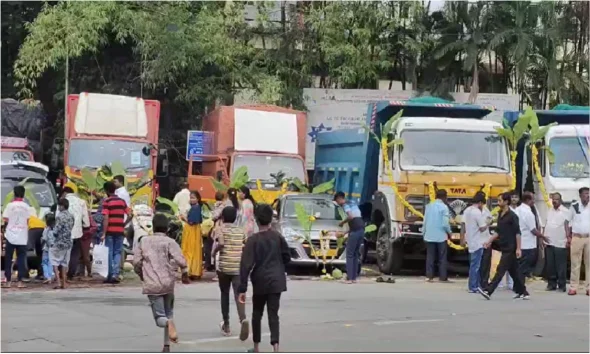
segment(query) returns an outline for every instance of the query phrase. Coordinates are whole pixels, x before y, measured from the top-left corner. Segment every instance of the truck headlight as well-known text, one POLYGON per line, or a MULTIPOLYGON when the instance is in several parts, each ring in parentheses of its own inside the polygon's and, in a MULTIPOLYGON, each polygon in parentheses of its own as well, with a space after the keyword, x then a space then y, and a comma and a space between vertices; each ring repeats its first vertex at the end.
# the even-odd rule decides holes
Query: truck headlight
MULTIPOLYGON (((406 200, 413 208, 422 213, 424 213, 425 197, 421 196, 410 196, 406 198, 406 200)), ((406 220, 414 218, 418 217, 412 213, 408 208, 405 208, 405 218, 406 220)))

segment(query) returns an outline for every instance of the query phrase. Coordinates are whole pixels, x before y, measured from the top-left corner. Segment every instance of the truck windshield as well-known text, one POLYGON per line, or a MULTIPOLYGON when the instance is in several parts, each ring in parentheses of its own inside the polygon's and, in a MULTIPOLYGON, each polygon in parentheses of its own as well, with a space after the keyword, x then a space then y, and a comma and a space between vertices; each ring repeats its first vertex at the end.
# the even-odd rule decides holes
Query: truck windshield
POLYGON ((1 161, 3 162, 20 161, 33 161, 32 156, 30 152, 26 151, 1 151, 1 161))
POLYGON ((85 167, 97 168, 105 165, 109 165, 113 162, 118 161, 127 169, 144 169, 150 167, 150 157, 143 154, 142 149, 146 144, 141 142, 120 141, 112 140, 94 140, 72 139, 69 148, 69 158, 67 165, 80 168, 85 167))
POLYGON ((305 171, 303 161, 294 157, 286 156, 258 155, 236 155, 233 164, 233 171, 242 166, 246 166, 248 170, 248 174, 251 180, 257 180, 266 181, 273 180, 272 174, 277 174, 280 170, 284 173, 286 178, 290 177, 294 178, 296 177, 303 181, 305 180, 305 171))
POLYGON ((337 207, 332 201, 324 199, 314 198, 287 198, 284 204, 283 211, 283 216, 286 218, 297 218, 296 207, 297 204, 301 204, 309 215, 313 215, 316 219, 323 220, 341 220, 341 218, 337 207))
MULTIPOLYGON (((58 202, 52 185, 44 179, 38 178, 28 178, 24 187, 31 191, 40 207, 44 207, 49 208, 58 202)), ((13 188, 24 180, 23 178, 7 178, 3 177, 1 181, 1 200, 3 203, 6 197, 13 189, 13 188)))
POLYGON ((476 171, 483 168, 488 168, 509 171, 509 163, 508 154, 505 142, 498 134, 491 132, 483 132, 440 130, 404 130, 401 134, 403 145, 401 150, 400 167, 405 170, 429 170, 435 167, 460 167, 460 170, 476 171))
POLYGON ((556 177, 581 178, 588 177, 589 169, 588 157, 584 155, 585 150, 588 155, 589 149, 588 140, 584 137, 579 139, 578 137, 554 137, 549 142, 549 147, 554 155, 554 161, 550 165, 550 170, 551 176, 556 177))

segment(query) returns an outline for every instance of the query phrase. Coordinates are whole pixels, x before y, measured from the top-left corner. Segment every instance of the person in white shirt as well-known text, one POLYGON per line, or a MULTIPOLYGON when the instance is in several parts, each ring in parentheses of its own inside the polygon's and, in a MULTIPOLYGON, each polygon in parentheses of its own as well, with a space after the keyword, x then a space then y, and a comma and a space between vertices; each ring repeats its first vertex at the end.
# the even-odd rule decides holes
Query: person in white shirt
MULTIPOLYGON (((467 243, 470 259, 468 289, 470 293, 477 293, 477 289, 481 286, 480 273, 480 269, 484 248, 484 244, 489 238, 488 230, 491 219, 484 211, 486 201, 485 196, 482 192, 477 192, 473 199, 473 204, 466 209, 463 214, 463 221, 461 227, 461 244, 467 243)), ((487 286, 487 282, 483 286, 487 286)))
POLYGON ((122 199, 126 202, 128 208, 131 208, 131 202, 130 195, 125 186, 125 177, 121 175, 118 175, 113 177, 113 184, 114 182, 116 188, 115 192, 116 196, 122 199))
POLYGON ((568 239, 570 240, 571 262, 570 286, 569 295, 576 295, 580 279, 580 271, 583 259, 585 264, 586 284, 586 295, 590 297, 590 283, 589 279, 590 275, 590 220, 589 187, 583 187, 579 189, 580 201, 573 203, 570 209, 570 216, 568 226, 568 239))
POLYGON ((88 228, 90 226, 90 222, 88 214, 88 208, 87 203, 76 194, 74 192, 72 188, 66 186, 63 190, 64 194, 64 198, 68 200, 69 204, 69 212, 74 216, 74 225, 71 232, 73 243, 72 249, 70 255, 70 259, 68 267, 68 272, 67 276, 69 280, 72 280, 77 271, 82 253, 82 237, 84 232, 84 228, 88 228))
POLYGON ((179 215, 186 215, 191 207, 190 202, 190 193, 189 186, 187 182, 183 182, 181 185, 181 189, 174 197, 173 201, 178 207, 178 211, 179 215))
POLYGON ((28 224, 29 218, 35 214, 30 207, 24 200, 25 190, 24 186, 16 185, 13 190, 14 196, 13 201, 7 204, 3 213, 4 237, 6 242, 5 249, 5 276, 6 282, 3 287, 11 288, 12 266, 13 253, 16 251, 17 255, 18 279, 17 287, 24 288, 23 280, 26 275, 26 270, 28 234, 28 224))
POLYGON ((524 192, 522 198, 522 204, 516 209, 516 213, 519 218, 519 222, 521 233, 521 244, 522 256, 519 260, 520 269, 522 274, 525 278, 532 278, 533 274, 533 270, 536 264, 538 254, 537 243, 537 239, 546 240, 545 236, 537 229, 537 222, 536 217, 531 208, 534 203, 534 195, 529 192, 524 192))
POLYGON ((566 292, 567 256, 567 249, 566 249, 568 229, 568 225, 570 214, 568 209, 562 205, 562 198, 560 193, 554 193, 551 195, 553 207, 549 209, 547 213, 546 224, 543 231, 548 240, 545 250, 546 267, 548 283, 546 291, 553 291, 559 289, 560 292, 566 292))

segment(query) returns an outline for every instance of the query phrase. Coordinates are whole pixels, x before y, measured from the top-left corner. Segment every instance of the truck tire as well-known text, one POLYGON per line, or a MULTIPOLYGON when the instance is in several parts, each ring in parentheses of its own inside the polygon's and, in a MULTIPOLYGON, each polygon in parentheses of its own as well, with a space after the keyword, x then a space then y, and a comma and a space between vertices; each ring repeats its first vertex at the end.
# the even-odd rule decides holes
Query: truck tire
POLYGON ((390 231, 386 223, 382 223, 378 231, 376 244, 376 254, 377 262, 380 272, 387 275, 395 275, 400 273, 403 265, 403 249, 401 244, 397 242, 390 242, 390 231))

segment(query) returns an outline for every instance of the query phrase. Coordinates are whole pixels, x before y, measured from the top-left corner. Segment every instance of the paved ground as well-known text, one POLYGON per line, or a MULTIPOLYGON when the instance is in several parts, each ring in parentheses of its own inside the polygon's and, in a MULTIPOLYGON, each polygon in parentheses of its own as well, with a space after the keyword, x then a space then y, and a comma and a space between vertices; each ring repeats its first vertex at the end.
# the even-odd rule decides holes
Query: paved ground
MULTIPOLYGON (((417 277, 399 278, 396 284, 380 284, 367 280, 355 285, 324 281, 289 281, 289 291, 283 298, 281 310, 281 342, 283 351, 335 351, 346 352, 377 351, 444 351, 589 352, 589 298, 583 295, 572 297, 562 294, 543 292, 544 284, 540 281, 532 285, 532 299, 528 301, 514 301, 510 291, 498 290, 491 301, 466 292, 463 280, 448 284, 427 284, 417 277)), ((157 351, 161 349, 162 331, 155 327, 147 301, 138 288, 75 289, 62 291, 19 291, 3 292, 1 307, 2 351, 46 351, 53 352, 76 351, 157 351)), ((177 287, 176 316, 181 343, 173 347, 173 351, 245 352, 252 345, 233 338, 220 337, 218 330, 219 312, 217 284, 205 283, 177 287)), ((263 323, 263 349, 268 351, 268 327, 263 323)), ((235 311, 232 304, 233 325, 235 311)))

